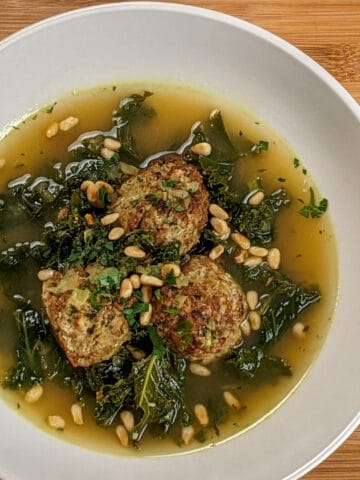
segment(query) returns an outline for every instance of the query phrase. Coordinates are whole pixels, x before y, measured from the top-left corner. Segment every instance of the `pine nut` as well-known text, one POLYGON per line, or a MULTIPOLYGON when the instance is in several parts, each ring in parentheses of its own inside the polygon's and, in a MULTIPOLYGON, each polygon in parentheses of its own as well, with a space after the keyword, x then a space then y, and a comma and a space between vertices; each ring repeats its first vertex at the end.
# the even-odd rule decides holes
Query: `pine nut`
POLYGON ((210 221, 211 224, 215 231, 220 235, 225 235, 229 234, 230 230, 230 229, 226 221, 216 217, 212 217, 210 221))
POLYGON ((258 293, 254 290, 250 290, 246 293, 246 297, 248 305, 250 310, 255 310, 258 302, 258 293))
POLYGON ((121 283, 119 295, 120 295, 120 298, 130 298, 133 293, 133 288, 132 284, 130 280, 126 278, 121 283))
POLYGON ((108 214, 101 218, 101 220, 100 220, 102 225, 105 226, 109 225, 115 222, 119 219, 120 215, 118 212, 113 212, 115 213, 108 214))
POLYGON ((234 255, 234 260, 236 264, 243 264, 248 257, 248 251, 243 249, 242 250, 234 255))
POLYGON ((38 401, 41 397, 43 394, 43 392, 44 390, 42 385, 35 385, 26 392, 25 397, 25 401, 29 403, 34 403, 38 401))
POLYGON ((257 206, 261 204, 265 197, 265 195, 263 191, 260 190, 255 193, 249 198, 248 203, 253 206, 257 206))
POLYGON ((50 269, 42 269, 44 270, 39 270, 37 274, 38 279, 42 282, 46 281, 52 278, 56 272, 56 270, 50 269))
POLYGON ((208 156, 211 154, 212 149, 211 145, 207 142, 201 142, 196 144, 191 147, 191 152, 197 154, 197 155, 208 156))
POLYGON ((73 116, 70 116, 60 122, 59 127, 61 131, 65 131, 64 132, 69 130, 76 126, 79 122, 79 120, 78 118, 73 116))
POLYGON ((152 288, 149 286, 142 286, 141 289, 142 296, 143 302, 147 303, 151 300, 153 292, 152 288))
POLYGON ((225 248, 221 245, 217 245, 210 251, 209 256, 210 260, 214 261, 220 257, 224 252, 225 248))
POLYGON ((0 169, 4 167, 6 164, 6 160, 4 158, 0 158, 0 169))
POLYGON ((111 185, 106 182, 102 181, 97 181, 95 184, 96 188, 99 190, 104 187, 107 194, 112 194, 114 193, 114 189, 111 185))
POLYGON ((209 211, 211 215, 215 217, 226 221, 229 219, 229 215, 223 208, 216 204, 211 204, 209 208, 209 211))
POLYGON ((129 257, 140 259, 145 258, 146 254, 146 252, 138 247, 136 246, 129 246, 124 249, 124 254, 129 257))
POLYGON ((127 345, 126 347, 127 349, 131 354, 135 360, 140 360, 145 358, 146 357, 146 353, 142 350, 138 348, 131 345, 127 345))
POLYGON ((268 266, 269 264, 270 268, 275 269, 275 270, 279 268, 281 259, 281 255, 279 249, 275 248, 270 248, 267 257, 268 266))
POLYGON ((170 273, 172 272, 176 278, 177 277, 181 274, 181 271, 180 266, 174 263, 167 263, 169 264, 164 264, 161 269, 161 274, 165 277, 170 273))
POLYGON ((194 407, 194 411, 195 415, 201 426, 206 426, 209 424, 209 420, 208 413, 206 407, 202 404, 196 404, 194 407))
POLYGON ((194 436, 195 432, 194 427, 191 425, 187 426, 182 427, 182 438, 183 442, 185 445, 189 445, 194 436))
POLYGON ((46 133, 46 137, 49 139, 57 135, 57 134, 59 130, 59 124, 56 120, 55 122, 51 123, 49 127, 47 128, 46 133))
POLYGON ((262 258, 261 257, 249 256, 244 262, 244 266, 246 266, 250 268, 256 267, 257 266, 262 262, 262 258))
POLYGON ((82 411, 82 407, 78 404, 75 403, 71 405, 71 413, 74 424, 80 426, 84 424, 82 411))
POLYGON ((84 217, 86 222, 88 226, 92 226, 96 223, 94 218, 92 214, 88 213, 87 215, 86 213, 84 217))
POLYGON ((94 185, 94 182, 93 182, 89 180, 86 180, 82 182, 80 187, 81 191, 86 192, 88 188, 91 184, 94 185))
POLYGON ((127 175, 135 175, 139 172, 139 168, 136 167, 130 164, 128 164, 124 162, 120 162, 119 165, 122 172, 127 175))
POLYGON ((118 425, 115 430, 117 436, 120 442, 123 447, 127 447, 129 442, 129 439, 128 434, 126 428, 122 425, 118 425))
POLYGON ((109 231, 108 238, 110 240, 115 241, 121 238, 125 233, 125 232, 124 228, 120 227, 114 227, 109 231))
POLYGON ((292 332, 293 336, 299 339, 304 339, 306 336, 305 329, 305 325, 301 322, 297 322, 293 325, 292 330, 292 332))
POLYGON ((113 151, 116 151, 120 149, 121 147, 121 143, 117 140, 113 138, 107 137, 109 138, 105 138, 103 142, 103 147, 104 147, 113 151))
POLYGON ((140 313, 140 325, 142 326, 146 326, 150 323, 152 312, 152 306, 149 302, 148 307, 148 311, 140 313))
POLYGON ((206 367, 205 366, 198 363, 190 363, 189 368, 192 374, 199 376, 205 377, 210 376, 212 372, 206 367))
POLYGON ((134 290, 139 289, 141 286, 140 276, 136 274, 132 274, 129 278, 130 280, 134 290))
POLYGON ((251 333, 251 327, 249 322, 247 318, 246 320, 245 320, 241 323, 240 327, 242 331, 242 332, 245 336, 249 336, 251 333))
POLYGON ((109 160, 114 156, 115 152, 112 150, 108 148, 103 147, 102 149, 101 147, 100 153, 101 157, 105 160, 109 160))
POLYGON ((253 310, 254 311, 250 311, 249 316, 249 320, 251 327, 252 330, 255 331, 259 330, 261 326, 261 317, 259 313, 257 311, 253 310))
POLYGON ((124 410, 120 413, 120 417, 123 424, 125 428, 128 432, 130 432, 134 429, 135 423, 135 421, 134 416, 132 412, 128 410, 124 410))
POLYGON ((99 202, 99 190, 94 183, 90 183, 92 184, 89 184, 86 190, 86 194, 88 202, 92 205, 100 208, 104 206, 103 202, 99 202))
POLYGON ((50 427, 55 429, 58 430, 64 430, 66 424, 64 418, 59 415, 49 415, 47 418, 47 422, 50 427))
POLYGON ((268 255, 268 249, 261 247, 255 246, 251 246, 249 249, 249 253, 252 255, 259 257, 264 257, 268 255))
POLYGON ((143 274, 142 274, 140 278, 142 285, 154 287, 162 287, 164 283, 160 278, 154 276, 143 274))
POLYGON ((235 244, 241 247, 242 249, 247 250, 249 249, 251 245, 250 241, 247 237, 240 233, 232 233, 231 236, 231 238, 235 244))
POLYGON ((240 407, 240 403, 236 397, 229 391, 224 391, 223 393, 223 397, 228 406, 232 407, 230 408, 239 409, 240 407))

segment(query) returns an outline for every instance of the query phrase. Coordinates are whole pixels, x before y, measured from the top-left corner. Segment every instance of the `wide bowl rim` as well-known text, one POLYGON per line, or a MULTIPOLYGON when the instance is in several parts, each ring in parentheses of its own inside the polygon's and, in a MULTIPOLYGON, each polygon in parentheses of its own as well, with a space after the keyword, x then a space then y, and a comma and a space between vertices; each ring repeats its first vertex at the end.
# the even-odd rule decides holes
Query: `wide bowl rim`
MULTIPOLYGON (((169 2, 137 1, 128 1, 120 3, 107 3, 75 9, 49 17, 29 25, 22 29, 6 37, 0 41, 0 53, 11 46, 24 40, 35 32, 75 18, 115 10, 147 9, 153 11, 168 11, 197 16, 229 25, 238 28, 258 37, 285 53, 301 64, 305 68, 310 71, 331 89, 332 93, 336 96, 360 123, 360 105, 351 95, 327 70, 306 54, 299 49, 280 37, 261 27, 242 19, 218 11, 196 6, 169 2)), ((354 417, 334 439, 319 453, 300 468, 283 478, 283 480, 296 480, 317 466, 336 450, 353 432, 360 423, 360 411, 354 417)))

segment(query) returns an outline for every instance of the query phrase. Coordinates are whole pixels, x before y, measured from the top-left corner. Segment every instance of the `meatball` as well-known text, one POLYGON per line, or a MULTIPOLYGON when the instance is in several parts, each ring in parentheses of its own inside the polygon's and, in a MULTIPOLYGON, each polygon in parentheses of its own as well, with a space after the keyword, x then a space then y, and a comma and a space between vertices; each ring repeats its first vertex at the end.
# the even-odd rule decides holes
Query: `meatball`
POLYGON ((222 267, 205 256, 195 256, 183 267, 183 272, 187 285, 180 288, 167 287, 161 288, 161 299, 153 299, 153 313, 152 317, 158 334, 175 351, 190 360, 195 361, 209 362, 228 353, 229 349, 241 343, 241 333, 240 324, 245 319, 247 312, 247 305, 241 288, 222 267))
POLYGON ((183 254, 189 251, 199 240, 200 235, 207 222, 209 203, 209 195, 205 187, 200 172, 192 165, 187 163, 180 155, 170 154, 150 162, 149 166, 123 183, 117 191, 118 197, 112 205, 112 209, 120 214, 120 222, 127 233, 137 229, 151 233, 155 245, 162 247, 176 241, 180 242, 180 253, 183 254))
POLYGON ((71 364, 75 367, 87 367, 110 358, 121 348, 122 344, 130 339, 130 330, 127 322, 123 315, 124 306, 115 300, 100 306, 100 308, 93 308, 91 300, 91 282, 95 280, 97 275, 106 271, 103 267, 94 264, 83 270, 72 269, 63 274, 57 271, 50 280, 43 282, 42 298, 51 327, 55 337, 65 353, 71 364))

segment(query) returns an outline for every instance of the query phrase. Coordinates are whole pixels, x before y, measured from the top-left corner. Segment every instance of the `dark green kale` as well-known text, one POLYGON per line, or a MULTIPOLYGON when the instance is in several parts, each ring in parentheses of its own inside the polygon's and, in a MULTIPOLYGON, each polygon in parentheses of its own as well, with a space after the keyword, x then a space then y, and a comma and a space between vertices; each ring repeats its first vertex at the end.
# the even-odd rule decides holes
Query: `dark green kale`
POLYGON ((271 356, 264 352, 263 348, 257 346, 253 346, 248 348, 241 347, 237 349, 232 350, 226 361, 227 365, 232 367, 236 373, 242 380, 260 383, 264 381, 268 381, 281 375, 286 376, 291 376, 291 368, 282 357, 271 356))
POLYGON ((41 265, 43 258, 43 252, 46 246, 41 242, 24 242, 22 243, 17 243, 13 246, 1 251, 0 252, 0 264, 1 268, 9 268, 13 269, 23 265, 25 260, 31 259, 35 261, 38 265, 41 265))
POLYGON ((310 200, 309 204, 303 206, 299 211, 299 213, 303 216, 307 218, 311 217, 312 218, 318 218, 322 216, 327 210, 328 206, 328 200, 325 198, 321 199, 318 205, 316 205, 315 195, 314 191, 311 187, 310 190, 310 200))

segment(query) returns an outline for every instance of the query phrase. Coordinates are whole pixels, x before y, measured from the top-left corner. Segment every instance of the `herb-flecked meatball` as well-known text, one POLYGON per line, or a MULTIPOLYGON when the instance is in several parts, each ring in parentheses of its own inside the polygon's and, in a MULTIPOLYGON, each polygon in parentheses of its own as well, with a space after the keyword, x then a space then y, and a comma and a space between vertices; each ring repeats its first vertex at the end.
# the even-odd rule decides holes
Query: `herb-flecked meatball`
POLYGON ((229 349, 241 343, 241 333, 240 324, 245 318, 247 311, 247 305, 241 288, 222 267, 205 256, 195 256, 183 267, 183 272, 187 285, 180 288, 165 286, 161 291, 161 299, 153 299, 153 312, 152 316, 158 335, 175 351, 190 360, 195 361, 209 362, 228 353, 229 349))
POLYGON ((95 263, 82 270, 70 269, 64 274, 57 272, 48 280, 43 283, 42 298, 51 327, 55 337, 65 353, 71 364, 75 367, 86 367, 111 358, 130 337, 130 331, 128 323, 123 314, 124 305, 120 303, 116 297, 94 307, 94 285, 99 275, 105 276, 109 270, 95 263))
POLYGON ((202 176, 194 166, 186 162, 179 154, 169 154, 150 162, 149 166, 130 178, 121 185, 117 192, 118 197, 112 205, 112 209, 120 214, 119 222, 127 233, 137 229, 151 233, 155 245, 162 247, 175 242, 180 242, 180 254, 188 252, 199 240, 200 235, 207 222, 209 203, 209 195, 204 185, 202 176))

